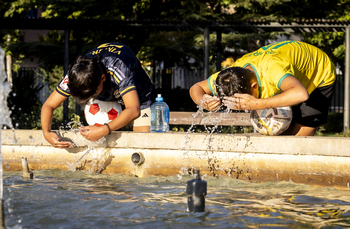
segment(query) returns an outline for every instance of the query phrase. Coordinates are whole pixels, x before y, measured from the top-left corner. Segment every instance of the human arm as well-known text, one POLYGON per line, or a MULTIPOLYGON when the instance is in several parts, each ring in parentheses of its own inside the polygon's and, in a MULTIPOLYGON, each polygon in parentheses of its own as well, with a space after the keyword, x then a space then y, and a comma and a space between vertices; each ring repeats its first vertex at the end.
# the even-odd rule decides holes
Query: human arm
POLYGON ((220 99, 217 97, 212 95, 208 85, 208 80, 205 80, 198 82, 191 87, 190 90, 190 95, 193 101, 198 105, 202 105, 204 109, 206 109, 210 111, 214 111, 218 109, 220 107, 221 103, 220 99))
POLYGON ((41 112, 41 122, 43 134, 44 138, 53 146, 57 148, 66 148, 74 146, 71 142, 67 141, 60 141, 58 135, 55 133, 51 131, 51 127, 53 114, 54 110, 64 101, 68 98, 66 97, 61 95, 56 91, 54 91, 45 102, 42 107, 41 112))
MULTIPOLYGON (((108 123, 109 127, 112 131, 119 129, 123 127, 140 116, 140 105, 138 95, 136 90, 133 90, 122 96, 124 102, 125 108, 115 119, 108 123)), ((81 135, 87 139, 92 141, 96 141, 104 136, 109 134, 109 130, 107 126, 103 125, 104 126, 90 126, 80 127, 80 131, 81 135)))
POLYGON ((306 101, 309 97, 308 91, 306 89, 296 78, 292 76, 287 76, 282 82, 280 88, 283 92, 277 95, 267 98, 259 99, 252 95, 246 94, 240 94, 236 93, 233 97, 224 97, 224 103, 230 103, 232 104, 231 108, 237 110, 254 110, 270 108, 289 106, 297 104, 306 101))

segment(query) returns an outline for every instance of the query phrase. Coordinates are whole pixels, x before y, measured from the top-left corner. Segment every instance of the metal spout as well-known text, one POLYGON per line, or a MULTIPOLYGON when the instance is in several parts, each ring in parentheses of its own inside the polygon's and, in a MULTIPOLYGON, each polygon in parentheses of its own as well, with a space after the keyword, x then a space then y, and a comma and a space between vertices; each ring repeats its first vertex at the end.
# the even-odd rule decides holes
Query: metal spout
POLYGON ((26 157, 22 157, 22 161, 23 177, 24 177, 28 178, 33 179, 33 172, 29 171, 29 169, 27 159, 26 157))

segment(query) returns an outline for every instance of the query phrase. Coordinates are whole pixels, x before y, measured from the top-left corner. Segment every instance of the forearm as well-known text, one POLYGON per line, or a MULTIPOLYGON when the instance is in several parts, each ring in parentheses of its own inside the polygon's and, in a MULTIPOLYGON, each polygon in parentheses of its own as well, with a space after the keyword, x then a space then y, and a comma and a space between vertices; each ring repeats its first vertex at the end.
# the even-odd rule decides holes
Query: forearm
POLYGON ((279 94, 266 99, 261 100, 261 107, 263 108, 257 108, 259 109, 270 108, 279 107, 290 106, 298 104, 307 100, 308 100, 309 96, 308 92, 304 86, 294 77, 292 76, 287 76, 282 82, 280 86, 280 88, 283 92, 279 94))
POLYGON ((42 107, 41 112, 41 119, 42 129, 44 133, 45 134, 51 131, 51 127, 53 115, 54 110, 64 101, 68 98, 66 97, 65 97, 54 91, 45 102, 42 107))
MULTIPOLYGON (((112 131, 117 130, 125 126, 140 116, 140 110, 136 108, 125 108, 115 119, 108 124, 111 130, 112 131)), ((108 135, 108 132, 107 133, 108 135)))
POLYGON ((202 101, 203 96, 207 93, 198 85, 197 84, 193 85, 190 89, 190 96, 194 102, 198 105, 199 105, 203 102, 202 101))
POLYGON ((262 99, 258 99, 258 101, 251 104, 251 108, 252 110, 259 109, 271 108, 288 106, 292 106, 300 103, 306 101, 309 97, 309 96, 306 90, 305 91, 299 90, 297 88, 293 88, 289 90, 277 95, 268 98, 262 99))
POLYGON ((49 132, 51 131, 51 127, 53 114, 54 108, 51 107, 44 104, 41 110, 41 120, 42 130, 44 134, 49 132))

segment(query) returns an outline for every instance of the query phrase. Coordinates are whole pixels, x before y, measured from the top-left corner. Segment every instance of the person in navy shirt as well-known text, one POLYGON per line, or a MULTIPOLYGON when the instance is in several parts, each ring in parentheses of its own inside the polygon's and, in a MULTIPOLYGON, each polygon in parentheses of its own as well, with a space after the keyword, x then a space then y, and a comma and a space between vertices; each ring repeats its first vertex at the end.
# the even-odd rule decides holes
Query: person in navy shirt
POLYGON ((152 103, 151 97, 152 89, 152 84, 149 77, 142 67, 140 62, 130 48, 120 43, 107 43, 99 46, 90 51, 84 56, 80 56, 69 70, 67 75, 61 80, 55 90, 46 101, 43 106, 41 112, 41 120, 43 133, 46 140, 55 147, 61 148, 72 147, 72 142, 60 141, 56 133, 51 131, 51 126, 53 111, 64 101, 70 96, 75 96, 79 104, 84 105, 91 99, 96 99, 104 101, 116 101, 121 104, 124 108, 118 117, 109 123, 102 126, 90 126, 80 127, 80 132, 82 136, 91 141, 95 141, 115 130, 119 129, 133 121, 133 130, 139 132, 150 132, 150 107, 152 103))

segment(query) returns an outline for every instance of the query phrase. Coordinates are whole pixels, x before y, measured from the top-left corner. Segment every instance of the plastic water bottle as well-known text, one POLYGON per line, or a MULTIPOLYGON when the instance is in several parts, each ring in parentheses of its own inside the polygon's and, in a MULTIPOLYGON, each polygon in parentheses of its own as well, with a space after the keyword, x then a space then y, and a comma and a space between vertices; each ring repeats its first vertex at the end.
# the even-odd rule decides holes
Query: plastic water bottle
POLYGON ((159 93, 156 99, 156 102, 152 104, 151 109, 151 132, 168 132, 169 130, 169 106, 164 102, 163 101, 163 97, 159 93))
POLYGON ((187 207, 187 211, 190 212, 204 212, 205 210, 205 197, 207 194, 207 182, 201 179, 199 170, 197 170, 195 174, 195 178, 192 180, 187 181, 187 186, 186 191, 188 203, 187 207))

